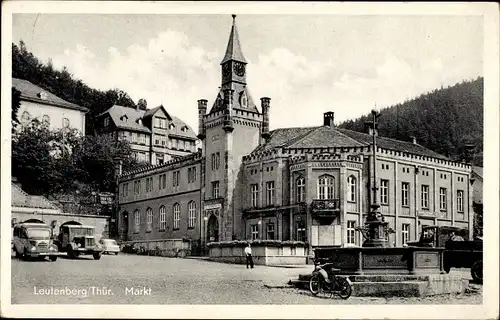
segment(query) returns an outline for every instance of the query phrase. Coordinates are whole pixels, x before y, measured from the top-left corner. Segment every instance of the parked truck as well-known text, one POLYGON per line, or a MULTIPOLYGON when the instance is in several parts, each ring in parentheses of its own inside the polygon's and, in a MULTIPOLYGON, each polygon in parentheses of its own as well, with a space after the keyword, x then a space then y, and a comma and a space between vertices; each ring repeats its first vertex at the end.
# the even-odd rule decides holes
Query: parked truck
POLYGON ((94 235, 95 231, 94 227, 90 226, 85 226, 76 222, 69 223, 66 223, 60 226, 60 231, 55 242, 57 245, 60 252, 66 252, 69 258, 75 259, 82 255, 92 255, 95 260, 100 260, 102 253, 102 248, 99 243, 97 243, 94 235))
POLYGON ((440 247, 445 249, 443 253, 444 270, 448 273, 453 268, 470 268, 472 278, 478 282, 482 282, 483 276, 483 242, 481 239, 469 240, 469 230, 456 227, 446 226, 423 226, 419 241, 407 242, 407 246, 428 247, 440 247))

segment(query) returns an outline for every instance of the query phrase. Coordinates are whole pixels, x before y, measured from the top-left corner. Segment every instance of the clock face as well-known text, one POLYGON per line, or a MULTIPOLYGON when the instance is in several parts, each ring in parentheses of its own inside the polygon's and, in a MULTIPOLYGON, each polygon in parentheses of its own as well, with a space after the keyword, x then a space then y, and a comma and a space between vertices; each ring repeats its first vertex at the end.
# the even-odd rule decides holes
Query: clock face
POLYGON ((236 75, 241 77, 244 76, 245 72, 245 65, 242 63, 236 62, 234 65, 234 71, 236 74, 236 75))
POLYGON ((224 64, 222 68, 222 72, 224 77, 229 77, 231 73, 231 68, 229 64, 224 64))

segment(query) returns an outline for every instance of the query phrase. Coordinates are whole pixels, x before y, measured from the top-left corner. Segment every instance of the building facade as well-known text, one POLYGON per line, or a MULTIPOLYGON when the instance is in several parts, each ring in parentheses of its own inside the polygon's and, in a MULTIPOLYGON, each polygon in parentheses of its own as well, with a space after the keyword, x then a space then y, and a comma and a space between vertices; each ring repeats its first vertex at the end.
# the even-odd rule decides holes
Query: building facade
POLYGON ((152 109, 131 108, 115 105, 99 115, 96 121, 99 133, 109 135, 116 139, 123 139, 129 142, 132 149, 133 155, 138 161, 160 165, 174 158, 184 156, 197 151, 196 143, 197 139, 195 134, 191 128, 178 118, 170 115, 162 105, 152 109))
POLYGON ((25 125, 35 118, 47 125, 50 129, 73 128, 77 129, 83 135, 85 135, 85 115, 89 110, 86 108, 66 101, 26 80, 12 78, 12 87, 21 92, 21 99, 20 106, 18 110, 18 116, 21 126, 25 125))
POLYGON ((226 52, 221 64, 221 83, 220 90, 211 108, 207 111, 207 100, 198 100, 199 121, 198 135, 203 147, 199 153, 178 159, 137 172, 127 173, 120 177, 120 227, 122 239, 131 240, 189 237, 205 243, 238 239, 266 239, 307 241, 311 247, 362 245, 362 234, 355 229, 363 225, 364 219, 374 201, 371 186, 376 171, 378 190, 377 202, 394 232, 388 237, 391 244, 399 246, 418 237, 423 225, 452 225, 472 229, 472 189, 470 181, 471 169, 469 165, 454 162, 414 142, 401 141, 377 136, 376 164, 373 168, 372 153, 372 135, 377 132, 365 133, 335 128, 333 111, 325 113, 323 122, 314 127, 269 130, 271 99, 267 97, 260 98, 260 111, 247 90, 246 75, 246 61, 243 55, 234 19, 226 52))

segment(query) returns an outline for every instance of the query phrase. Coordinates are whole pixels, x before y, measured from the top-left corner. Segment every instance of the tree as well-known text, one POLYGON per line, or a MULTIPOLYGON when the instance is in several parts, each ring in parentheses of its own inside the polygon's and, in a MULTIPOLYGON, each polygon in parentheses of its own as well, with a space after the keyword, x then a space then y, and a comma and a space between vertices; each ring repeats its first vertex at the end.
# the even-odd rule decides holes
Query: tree
POLYGON ((116 158, 121 158, 123 162, 123 170, 129 170, 136 167, 137 163, 131 156, 131 150, 128 142, 119 140, 117 141, 111 137, 106 135, 86 136, 83 143, 75 153, 75 161, 80 170, 82 182, 98 185, 100 190, 114 192, 115 190, 115 180, 116 158))
POLYGON ((19 123, 18 115, 18 111, 20 107, 21 101, 21 92, 14 88, 12 88, 11 92, 12 102, 11 100, 12 108, 12 112, 11 117, 12 127, 13 131, 17 126, 19 123))
POLYGON ((73 181, 71 174, 65 175, 61 173, 61 167, 68 171, 72 171, 71 156, 68 154, 58 157, 56 145, 57 134, 42 124, 39 120, 35 119, 28 124, 23 126, 20 130, 13 135, 12 144, 12 176, 15 176, 27 192, 33 194, 45 194, 50 193, 61 188, 62 183, 64 188, 70 186, 69 182, 73 181))
POLYGON ((137 104, 138 108, 142 110, 146 110, 147 108, 147 101, 144 99, 139 99, 138 103, 137 104))

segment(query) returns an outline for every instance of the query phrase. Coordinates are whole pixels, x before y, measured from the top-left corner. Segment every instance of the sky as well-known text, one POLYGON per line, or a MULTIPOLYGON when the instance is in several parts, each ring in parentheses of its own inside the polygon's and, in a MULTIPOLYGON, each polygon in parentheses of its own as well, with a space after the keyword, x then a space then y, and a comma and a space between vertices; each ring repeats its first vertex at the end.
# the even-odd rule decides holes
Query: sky
MULTIPOLYGON (((236 21, 243 52, 248 62, 247 81, 250 93, 257 104, 263 96, 271 97, 270 128, 322 125, 324 111, 334 111, 336 123, 359 117, 374 108, 381 109, 412 98, 434 89, 483 76, 483 19, 479 16, 402 16, 284 15, 252 15, 238 14, 236 21)), ((66 66, 71 73, 91 87, 104 90, 118 88, 128 92, 135 102, 140 98, 146 98, 149 109, 163 104, 169 113, 181 118, 197 132, 197 99, 207 99, 210 106, 216 97, 221 80, 220 63, 224 55, 232 23, 231 15, 208 15, 42 14, 13 14, 13 42, 25 41, 28 49, 45 62, 50 58, 57 69, 66 66)))

